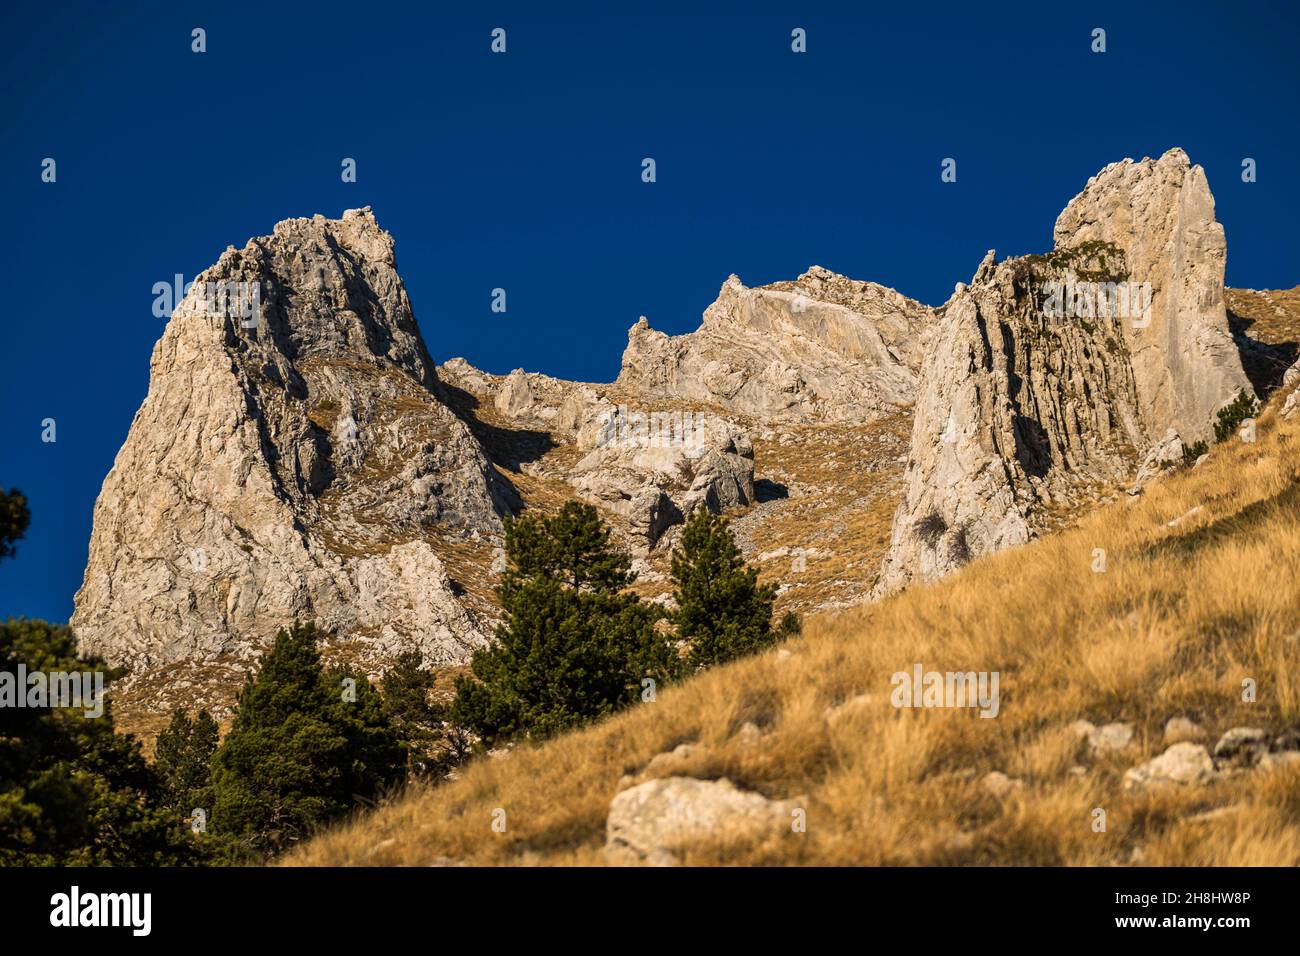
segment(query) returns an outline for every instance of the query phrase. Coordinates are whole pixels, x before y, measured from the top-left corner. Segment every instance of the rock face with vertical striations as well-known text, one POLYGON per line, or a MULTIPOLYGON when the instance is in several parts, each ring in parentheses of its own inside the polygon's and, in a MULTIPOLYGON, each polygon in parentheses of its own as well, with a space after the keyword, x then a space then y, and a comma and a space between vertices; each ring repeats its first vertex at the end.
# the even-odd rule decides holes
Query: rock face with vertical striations
POLYGON ((1088 243, 1108 243, 1123 249, 1132 278, 1151 285, 1149 325, 1128 322, 1123 325, 1143 422, 1148 433, 1158 438, 1170 428, 1192 441, 1211 437, 1214 413, 1240 390, 1251 390, 1229 328, 1224 301, 1225 237, 1203 169, 1192 165, 1185 151, 1174 147, 1157 160, 1125 161, 1110 165, 1093 177, 1058 217, 1053 236, 1057 249, 1080 247, 1088 243))
POLYGON ((927 331, 905 484, 877 594, 943 576, 976 556, 1025 542, 1035 534, 1040 515, 1054 506, 1072 504, 1092 490, 1149 479, 1187 444, 1212 436, 1215 411, 1250 387, 1229 331, 1223 303, 1224 238, 1203 173, 1179 149, 1156 159, 1107 166, 1067 207, 1056 223, 1054 253, 998 261, 990 251, 968 286, 961 283, 927 331))
POLYGON ((396 269, 393 242, 367 209, 347 211, 341 220, 295 219, 278 223, 272 234, 228 250, 190 288, 153 351, 149 392, 97 500, 88 564, 72 621, 83 647, 117 664, 150 665, 227 655, 248 657, 283 625, 313 619, 327 631, 362 640, 381 658, 415 646, 437 663, 461 662, 486 639, 478 621, 462 606, 435 547, 440 535, 493 533, 512 504, 512 490, 499 477, 465 424, 442 402, 438 380, 396 269))

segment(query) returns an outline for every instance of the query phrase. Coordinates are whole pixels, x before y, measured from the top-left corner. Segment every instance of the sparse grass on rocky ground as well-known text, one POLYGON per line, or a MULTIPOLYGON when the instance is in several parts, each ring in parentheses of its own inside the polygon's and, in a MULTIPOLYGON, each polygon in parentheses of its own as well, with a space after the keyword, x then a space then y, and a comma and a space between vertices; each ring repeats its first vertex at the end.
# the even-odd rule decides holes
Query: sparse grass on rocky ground
POLYGON ((1300 286, 1287 290, 1225 289, 1225 304, 1228 310, 1230 325, 1242 346, 1241 350, 1243 365, 1256 390, 1266 395, 1278 384, 1284 371, 1300 357, 1300 286))
POLYGON ((910 413, 900 413, 869 424, 803 426, 777 430, 758 430, 755 442, 755 479, 785 487, 788 497, 760 503, 734 519, 733 527, 747 559, 759 568, 761 579, 783 586, 777 600, 777 614, 790 610, 803 614, 862 603, 877 580, 889 544, 894 514, 901 498, 903 469, 911 428, 910 413))
POLYGON ((1276 344, 1288 341, 1294 343, 1300 342, 1300 285, 1288 290, 1275 290, 1225 289, 1225 303, 1229 311, 1248 323, 1247 333, 1261 341, 1276 344))
MULTIPOLYGON (((888 546, 893 516, 901 494, 901 480, 911 427, 910 412, 900 411, 863 425, 764 423, 698 403, 656 401, 655 410, 711 413, 738 421, 753 440, 759 501, 730 513, 737 539, 748 560, 759 568, 762 580, 784 585, 777 601, 777 614, 792 610, 800 613, 855 604, 865 600, 875 582, 888 546)), ((563 477, 584 455, 567 435, 546 433, 511 420, 495 409, 491 391, 472 393, 462 381, 452 397, 501 472, 512 483, 527 507, 553 512, 577 494, 563 477)), ((462 543, 459 549, 440 539, 435 547, 454 578, 476 601, 473 610, 494 619, 496 575, 486 573, 491 561, 462 543)), ((634 590, 650 600, 671 592, 670 557, 678 526, 644 557, 645 566, 634 590)), ((629 552, 645 543, 626 534, 626 521, 611 511, 604 512, 617 541, 629 552)), ((637 396, 617 386, 601 386, 608 400, 638 407, 637 396)))
POLYGON ((1204 464, 1155 481, 1142 496, 1115 501, 1058 535, 974 563, 942 583, 849 611, 808 618, 803 636, 765 654, 699 675, 643 705, 585 730, 468 765, 458 780, 398 796, 388 805, 319 837, 290 856, 290 864, 600 864, 609 802, 655 756, 684 743, 700 744, 671 773, 729 781, 773 798, 796 798, 807 811, 807 830, 736 840, 724 830, 680 855, 689 864, 1300 865, 1300 767, 1224 771, 1211 783, 1128 791, 1123 772, 1165 751, 1163 729, 1173 716, 1195 720, 1209 748, 1231 726, 1263 727, 1271 736, 1300 725, 1300 423, 1277 420, 1277 400, 1260 417, 1257 442, 1218 444, 1204 464), (929 671, 1000 671, 1001 712, 984 720, 970 710, 895 709, 890 702, 890 676, 919 662, 929 671), (1095 756, 1068 725, 1079 720, 1131 723, 1134 737, 1124 750, 1095 756), (983 778, 996 770, 1022 782, 998 796, 983 778), (506 810, 507 832, 493 832, 493 811, 506 810), (1257 682, 1257 701, 1243 701, 1242 681, 1257 682), (1106 811, 1105 832, 1092 828, 1097 807, 1106 811), (1096 548, 1105 550, 1106 571, 1095 572, 1096 548), (762 736, 739 733, 746 723, 756 724, 762 736))

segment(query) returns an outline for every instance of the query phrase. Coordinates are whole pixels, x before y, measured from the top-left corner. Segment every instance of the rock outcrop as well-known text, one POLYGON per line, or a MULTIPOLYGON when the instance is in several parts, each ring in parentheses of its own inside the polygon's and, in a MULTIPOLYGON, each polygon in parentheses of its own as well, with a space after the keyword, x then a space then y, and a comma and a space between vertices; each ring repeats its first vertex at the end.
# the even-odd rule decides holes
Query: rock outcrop
POLYGON ((1290 390, 1279 412, 1280 416, 1285 419, 1290 419, 1300 408, 1300 361, 1287 368, 1282 378, 1280 387, 1282 391, 1290 390))
POLYGON ((1215 412, 1241 390, 1252 391, 1229 327, 1224 303, 1225 237, 1203 169, 1192 165, 1183 149, 1173 148, 1157 160, 1124 161, 1105 167, 1062 211, 1053 229, 1056 249, 1078 248, 1090 242, 1108 243, 1123 250, 1132 281, 1150 284, 1149 317, 1122 323, 1145 433, 1157 437, 1172 429, 1191 442, 1211 437, 1215 412))
POLYGON ((724 848, 728 842, 774 839, 790 834, 797 807, 793 801, 775 801, 753 792, 740 790, 727 780, 701 780, 683 777, 669 777, 644 783, 619 793, 612 801, 607 820, 606 860, 613 865, 673 866, 680 862, 681 854, 702 843, 724 848))
POLYGON ((437 534, 493 533, 513 500, 467 427, 439 398, 439 383, 396 268, 393 243, 367 209, 346 211, 341 220, 297 219, 280 222, 270 235, 229 250, 189 288, 152 353, 150 388, 97 501, 88 563, 72 622, 83 647, 117 664, 147 665, 222 655, 249 656, 282 625, 311 618, 325 630, 371 643, 379 656, 416 646, 436 663, 458 663, 486 640, 478 622, 461 606, 433 543, 437 534))
POLYGON ((578 430, 577 445, 586 452, 567 478, 581 497, 626 517, 632 533, 652 547, 664 532, 702 506, 717 513, 754 501, 754 452, 750 440, 733 422, 699 411, 638 411, 601 402, 589 410, 578 430))
POLYGON ((655 547, 667 530, 700 506, 721 511, 755 502, 753 448, 749 430, 760 423, 808 424, 871 422, 912 404, 921 357, 919 332, 932 318, 929 308, 875 283, 854 281, 815 266, 796 280, 750 289, 731 275, 695 333, 674 337, 652 330, 644 318, 631 328, 619 378, 608 386, 567 382, 517 368, 504 378, 486 375, 459 359, 446 364, 443 371, 522 432, 536 428, 562 443, 572 442, 583 455, 567 465, 562 477, 583 498, 623 517, 636 546, 655 547))
POLYGON ((998 261, 990 251, 968 285, 960 284, 926 332, 904 495, 897 512, 877 594, 949 573, 976 556, 1023 543, 1036 534, 1036 520, 1051 505, 1071 506, 1098 487, 1146 481, 1180 457, 1184 446, 1212 435, 1214 412, 1249 386, 1232 341, 1223 304, 1223 236, 1202 171, 1173 149, 1159 160, 1113 164, 1092 180, 1058 218, 1054 253, 998 261))
POLYGON ((673 539, 665 533, 699 506, 718 511, 755 504, 753 435, 797 426, 866 426, 912 405, 921 355, 919 332, 931 321, 931 309, 880 285, 852 280, 815 266, 797 279, 752 289, 731 275, 695 333, 672 337, 651 329, 644 318, 631 328, 619 378, 611 384, 571 382, 517 368, 504 377, 487 374, 456 358, 442 366, 443 375, 467 396, 466 403, 493 419, 494 447, 551 441, 565 450, 544 462, 544 452, 501 463, 549 479, 560 478, 580 497, 618 515, 634 549, 662 547, 673 539))
POLYGON ((633 405, 617 403, 608 396, 616 387, 564 381, 518 369, 501 378, 486 375, 458 358, 442 367, 457 386, 490 398, 494 411, 524 433, 538 429, 555 441, 571 446, 578 455, 565 463, 559 475, 577 496, 622 517, 636 547, 653 548, 665 531, 702 507, 718 512, 754 502, 754 454, 751 440, 737 422, 679 401, 655 401, 637 396, 633 405))
POLYGON ((696 401, 743 415, 783 421, 866 421, 912 403, 920 359, 917 335, 929 320, 929 308, 880 285, 847 279, 815 266, 796 281, 749 289, 734 274, 726 280, 716 301, 705 311, 701 327, 693 333, 672 337, 652 329, 643 317, 630 331, 618 383, 647 399, 696 401))

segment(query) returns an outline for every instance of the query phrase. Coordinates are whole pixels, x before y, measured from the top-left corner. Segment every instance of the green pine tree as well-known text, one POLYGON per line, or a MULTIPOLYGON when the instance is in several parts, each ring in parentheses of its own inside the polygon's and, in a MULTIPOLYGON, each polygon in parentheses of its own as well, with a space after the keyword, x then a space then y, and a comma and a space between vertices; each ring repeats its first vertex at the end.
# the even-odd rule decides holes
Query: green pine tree
POLYGON ((493 646, 476 652, 471 663, 473 678, 459 677, 452 709, 453 722, 478 734, 488 746, 519 735, 545 736, 609 713, 638 699, 646 678, 662 685, 680 671, 675 651, 655 626, 663 612, 623 591, 636 578, 630 571, 630 559, 611 544, 608 529, 593 506, 570 501, 552 518, 528 514, 506 524, 506 550, 509 564, 497 592, 505 614, 493 646))
POLYGON ((501 587, 507 592, 516 585, 540 578, 553 578, 573 589, 608 595, 616 594, 633 582, 636 576, 630 572, 630 558, 611 545, 609 529, 594 506, 570 500, 555 516, 542 518, 529 514, 506 523, 506 550, 510 565, 503 577, 501 587))
POLYGON ((1233 435, 1241 423, 1256 414, 1258 410, 1258 403, 1253 394, 1249 393, 1244 389, 1239 391, 1233 400, 1218 411, 1214 428, 1216 442, 1223 442, 1233 435))
MULTIPOLYGON (((0 865, 55 866, 167 866, 200 862, 199 851, 178 816, 163 805, 163 783, 146 760, 135 737, 115 733, 111 704, 106 702, 101 716, 86 716, 86 707, 30 707, 0 706, 0 865)), ((103 672, 106 687, 119 674, 95 658, 78 659, 75 636, 69 628, 37 620, 11 619, 0 625, 0 671, 16 676, 20 662, 30 672, 103 672)))
POLYGON ((363 674, 322 667, 314 625, 307 624, 280 631, 260 667, 241 692, 232 726, 214 757, 212 774, 213 808, 211 823, 215 833, 233 838, 241 850, 251 856, 278 853, 309 835, 314 829, 349 812, 359 801, 372 800, 401 779, 406 758, 384 714, 379 697, 363 674))
POLYGON ((677 629, 677 637, 689 644, 688 662, 695 667, 709 666, 755 652, 798 629, 797 618, 784 618, 780 631, 773 631, 771 622, 776 586, 757 584, 757 570, 746 566, 725 518, 700 507, 689 519, 671 558, 671 575, 675 583, 676 610, 670 616, 677 629))
POLYGON ((342 731, 347 744, 344 750, 345 763, 341 777, 342 788, 353 802, 372 802, 402 782, 406 776, 407 754, 385 711, 381 697, 364 672, 354 668, 329 668, 326 672, 326 685, 335 696, 331 718, 342 731))
POLYGON ((420 651, 412 650, 401 654, 383 676, 380 691, 385 711, 408 755, 408 773, 415 777, 442 777, 466 756, 468 748, 463 734, 448 725, 448 707, 433 700, 436 678, 433 670, 423 668, 423 659, 420 651))
POLYGON ((206 710, 200 709, 192 720, 183 709, 179 708, 174 712, 170 725, 159 733, 155 747, 155 767, 162 780, 165 805, 187 817, 195 809, 210 810, 212 801, 210 782, 211 762, 217 748, 219 733, 217 724, 206 710))

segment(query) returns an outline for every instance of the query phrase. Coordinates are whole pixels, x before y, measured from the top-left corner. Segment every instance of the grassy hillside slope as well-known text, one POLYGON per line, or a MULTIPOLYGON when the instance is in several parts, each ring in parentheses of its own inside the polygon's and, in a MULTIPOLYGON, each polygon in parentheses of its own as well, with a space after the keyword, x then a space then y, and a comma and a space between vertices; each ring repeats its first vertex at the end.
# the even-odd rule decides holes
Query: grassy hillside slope
POLYGON ((1156 481, 1143 495, 1109 504, 1064 533, 974 563, 952 578, 869 606, 809 619, 803 636, 758 657, 704 673, 611 720, 538 746, 521 746, 504 758, 475 760, 453 783, 406 792, 376 811, 319 837, 288 858, 293 865, 602 864, 608 803, 654 756, 687 742, 703 745, 671 769, 673 775, 720 778, 775 798, 797 797, 807 809, 807 831, 739 841, 722 832, 682 856, 695 864, 1300 864, 1300 766, 1225 772, 1212 783, 1130 792, 1121 785, 1124 771, 1162 752, 1165 722, 1180 715, 1200 723, 1208 747, 1229 727, 1246 725, 1277 733, 1300 726, 1300 416, 1281 422, 1276 398, 1259 420, 1257 442, 1215 445, 1207 462, 1156 481), (1001 713, 983 720, 969 710, 897 709, 890 704, 890 676, 919 662, 928 670, 1001 672, 1001 713), (1078 720, 1131 722, 1135 737, 1122 752, 1094 756, 1068 725, 1078 720), (997 797, 981 779, 994 770, 1024 782, 997 797), (1257 681, 1257 702, 1242 701, 1244 678, 1257 681), (507 810, 506 833, 491 829, 496 808, 507 810), (1092 829, 1095 807, 1107 811, 1106 832, 1092 829), (1092 570, 1098 548, 1106 551, 1106 571, 1092 570))

